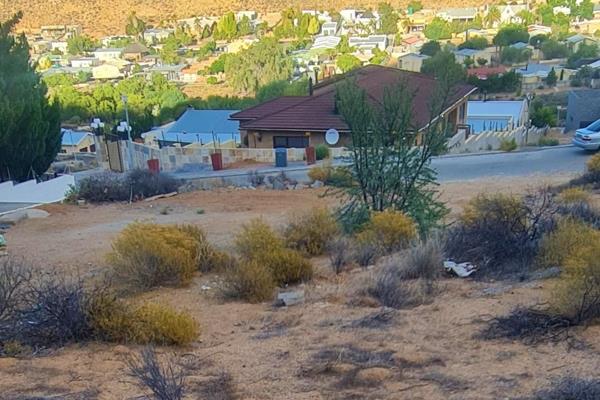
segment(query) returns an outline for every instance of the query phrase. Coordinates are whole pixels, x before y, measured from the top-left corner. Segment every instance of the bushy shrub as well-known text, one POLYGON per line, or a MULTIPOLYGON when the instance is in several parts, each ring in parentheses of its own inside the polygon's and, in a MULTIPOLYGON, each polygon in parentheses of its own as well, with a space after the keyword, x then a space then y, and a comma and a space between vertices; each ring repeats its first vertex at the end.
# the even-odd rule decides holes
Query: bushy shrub
POLYGON ((148 347, 142 350, 140 357, 132 357, 128 359, 129 374, 139 380, 142 387, 146 387, 151 390, 157 400, 180 400, 184 398, 185 380, 185 373, 180 367, 174 366, 172 362, 168 362, 166 365, 162 365, 152 347, 148 347))
POLYGON ((308 173, 308 177, 313 181, 320 181, 327 185, 337 187, 348 187, 352 185, 353 181, 351 173, 349 169, 345 167, 332 167, 330 163, 324 163, 323 166, 316 166, 311 168, 308 173))
POLYGON ((538 140, 538 146, 555 146, 559 145, 559 140, 555 138, 545 137, 546 136, 542 137, 538 140))
POLYGON ((104 294, 93 299, 89 308, 89 315, 90 323, 97 337, 103 340, 122 343, 169 345, 187 345, 199 336, 199 329, 195 320, 186 313, 176 311, 163 305, 148 303, 142 305, 137 308, 109 294, 104 294))
POLYGON ((418 242, 405 251, 397 254, 393 256, 386 261, 385 265, 391 268, 395 268, 398 274, 401 279, 422 279, 431 281, 437 279, 441 276, 443 271, 444 253, 442 240, 438 237, 433 236, 425 241, 418 242))
POLYGON ((590 193, 579 187, 571 187, 573 188, 568 188, 560 192, 558 197, 559 201, 566 204, 579 203, 583 202, 584 203, 590 203, 591 199, 590 193))
POLYGON ((382 306, 394 308, 398 309, 412 307, 430 302, 435 290, 435 285, 433 281, 428 281, 420 279, 414 280, 403 279, 399 269, 394 266, 386 266, 376 273, 371 284, 367 290, 368 294, 378 301, 382 306))
POLYGON ((177 191, 178 185, 178 181, 167 174, 154 172, 147 169, 132 169, 126 176, 126 185, 131 188, 134 199, 139 198, 144 198, 177 191))
POLYGON ((335 274, 341 273, 343 269, 348 263, 350 259, 351 254, 350 249, 351 242, 346 237, 342 236, 337 236, 329 240, 328 245, 328 251, 330 260, 330 264, 332 269, 335 274))
POLYGON ((592 238, 588 245, 581 248, 582 251, 572 252, 563 262, 564 269, 559 280, 552 289, 550 297, 551 308, 557 314, 569 318, 573 323, 578 324, 600 317, 600 240, 596 238, 592 238))
POLYGON ((214 76, 211 76, 207 77, 207 84, 211 85, 215 85, 218 84, 218 78, 214 76))
POLYGON ((327 242, 337 234, 339 230, 336 219, 333 216, 326 208, 315 208, 307 212, 294 216, 288 223, 284 230, 283 236, 287 246, 313 256, 320 255, 326 250, 327 242))
POLYGON ((322 166, 315 166, 309 169, 308 174, 309 179, 314 182, 315 181, 320 181, 324 183, 328 181, 332 171, 332 167, 327 165, 322 166))
POLYGON ((359 241, 371 242, 376 243, 382 252, 389 253, 403 249, 417 236, 417 232, 416 227, 412 219, 401 212, 390 210, 374 213, 365 227, 357 236, 359 241))
POLYGON ((264 266, 270 271, 275 283, 281 285, 294 283, 311 278, 313 272, 312 265, 298 252, 284 247, 284 242, 264 221, 257 219, 247 224, 243 225, 242 230, 236 237, 235 242, 239 254, 243 262, 256 262, 264 266))
POLYGON ((568 219, 560 222, 555 230, 545 235, 541 242, 537 261, 539 266, 544 267, 550 267, 554 266, 563 267, 566 260, 579 253, 587 251, 587 247, 591 245, 600 245, 600 232, 578 221, 568 219))
POLYGON ((587 172, 590 174, 596 175, 600 175, 600 154, 595 154, 587 161, 586 166, 587 172))
POLYGON ((328 158, 330 154, 329 148, 328 146, 323 144, 320 144, 315 147, 315 151, 316 159, 318 160, 322 160, 328 158))
POLYGON ((236 259, 227 253, 218 250, 213 246, 209 242, 201 228, 194 225, 186 224, 188 225, 179 225, 177 228, 195 240, 197 244, 197 261, 198 269, 202 272, 208 272, 223 271, 230 267, 236 263, 236 259))
POLYGON ((514 138, 512 139, 503 139, 500 144, 499 150, 503 151, 508 152, 514 151, 518 146, 515 139, 514 138))
POLYGON ((361 267, 367 267, 373 264, 377 258, 379 253, 379 248, 377 244, 372 239, 368 237, 359 237, 352 242, 352 249, 353 247, 352 256, 353 260, 361 267))
POLYGON ((590 203, 583 201, 580 202, 566 203, 559 204, 558 212, 561 216, 582 222, 596 229, 600 229, 600 211, 590 203))
POLYGON ((80 181, 77 188, 77 197, 90 202, 108 202, 129 200, 130 196, 130 189, 121 175, 113 172, 105 172, 100 174, 95 174, 85 178, 80 181))
POLYGON ((164 173, 156 173, 149 170, 135 169, 125 175, 109 172, 99 174, 95 174, 85 178, 80 181, 76 190, 78 198, 84 199, 90 202, 106 202, 135 200, 160 194, 170 193, 176 191, 178 187, 178 181, 164 173))
POLYGON ((522 198, 503 194, 487 195, 480 195, 470 201, 454 227, 450 229, 447 235, 445 250, 447 257, 458 262, 473 262, 479 267, 477 277, 500 276, 522 271, 527 268, 537 253, 540 240, 544 233, 552 229, 557 211, 550 192, 543 190, 522 198))
POLYGON ((576 377, 567 377, 556 381, 548 388, 537 391, 533 396, 525 398, 524 400, 595 400, 600 398, 600 379, 584 379, 576 377))
POLYGON ((200 244, 187 228, 136 222, 127 226, 114 241, 112 246, 113 250, 108 257, 120 282, 136 289, 146 289, 162 285, 169 286, 179 286, 189 284, 197 267, 200 244))
POLYGON ((249 261, 240 263, 232 268, 227 270, 225 274, 225 283, 223 292, 226 297, 239 298, 254 303, 270 300, 276 285, 270 270, 263 265, 256 261, 249 261))

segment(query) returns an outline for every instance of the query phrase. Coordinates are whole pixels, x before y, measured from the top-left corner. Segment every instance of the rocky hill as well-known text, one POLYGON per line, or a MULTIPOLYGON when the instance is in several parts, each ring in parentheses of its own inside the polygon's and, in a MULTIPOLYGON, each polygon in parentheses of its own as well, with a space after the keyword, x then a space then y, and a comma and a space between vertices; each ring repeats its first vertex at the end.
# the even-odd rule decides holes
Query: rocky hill
MULTIPOLYGON (((81 24, 87 33, 96 36, 123 33, 126 16, 133 11, 150 24, 158 25, 162 21, 199 15, 220 15, 229 10, 256 10, 263 13, 279 11, 287 7, 293 6, 305 9, 338 9, 350 7, 376 7, 380 0, 235 0, 45 0, 0 0, 0 20, 4 20, 19 10, 23 11, 24 17, 20 26, 24 30, 37 28, 42 25, 59 24, 81 24)), ((424 5, 431 7, 462 7, 478 5, 482 3, 474 0, 459 1, 455 0, 447 0, 442 4, 433 0, 424 0, 424 5)), ((405 6, 409 0, 399 1, 391 0, 391 4, 397 7, 405 6)))

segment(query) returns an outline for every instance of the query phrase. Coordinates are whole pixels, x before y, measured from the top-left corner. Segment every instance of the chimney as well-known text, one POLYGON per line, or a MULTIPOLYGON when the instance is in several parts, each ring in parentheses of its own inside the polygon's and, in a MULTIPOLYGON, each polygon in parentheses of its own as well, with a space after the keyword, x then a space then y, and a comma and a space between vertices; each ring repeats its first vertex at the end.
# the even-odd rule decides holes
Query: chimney
POLYGON ((313 94, 313 81, 312 77, 309 77, 308 86, 309 96, 312 96, 313 94))

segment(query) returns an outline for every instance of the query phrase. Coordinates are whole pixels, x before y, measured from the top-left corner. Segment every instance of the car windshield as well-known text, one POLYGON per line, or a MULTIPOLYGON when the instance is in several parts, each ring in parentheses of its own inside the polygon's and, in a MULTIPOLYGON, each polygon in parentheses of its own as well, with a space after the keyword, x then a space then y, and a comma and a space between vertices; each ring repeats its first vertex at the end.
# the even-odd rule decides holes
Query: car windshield
POLYGON ((589 125, 586 129, 595 132, 599 132, 600 130, 600 120, 598 120, 589 125))

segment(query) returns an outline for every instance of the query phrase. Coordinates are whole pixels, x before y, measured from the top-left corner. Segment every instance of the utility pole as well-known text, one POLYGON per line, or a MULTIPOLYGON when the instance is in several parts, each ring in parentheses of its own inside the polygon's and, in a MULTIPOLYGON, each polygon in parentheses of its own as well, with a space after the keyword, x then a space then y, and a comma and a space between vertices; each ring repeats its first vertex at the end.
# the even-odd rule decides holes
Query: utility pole
POLYGON ((130 169, 133 169, 133 161, 132 148, 133 144, 131 134, 131 127, 129 119, 128 109, 127 104, 127 100, 128 100, 126 95, 121 95, 122 102, 123 102, 126 120, 126 124, 124 128, 127 133, 128 141, 127 145, 128 155, 128 165, 130 169))

